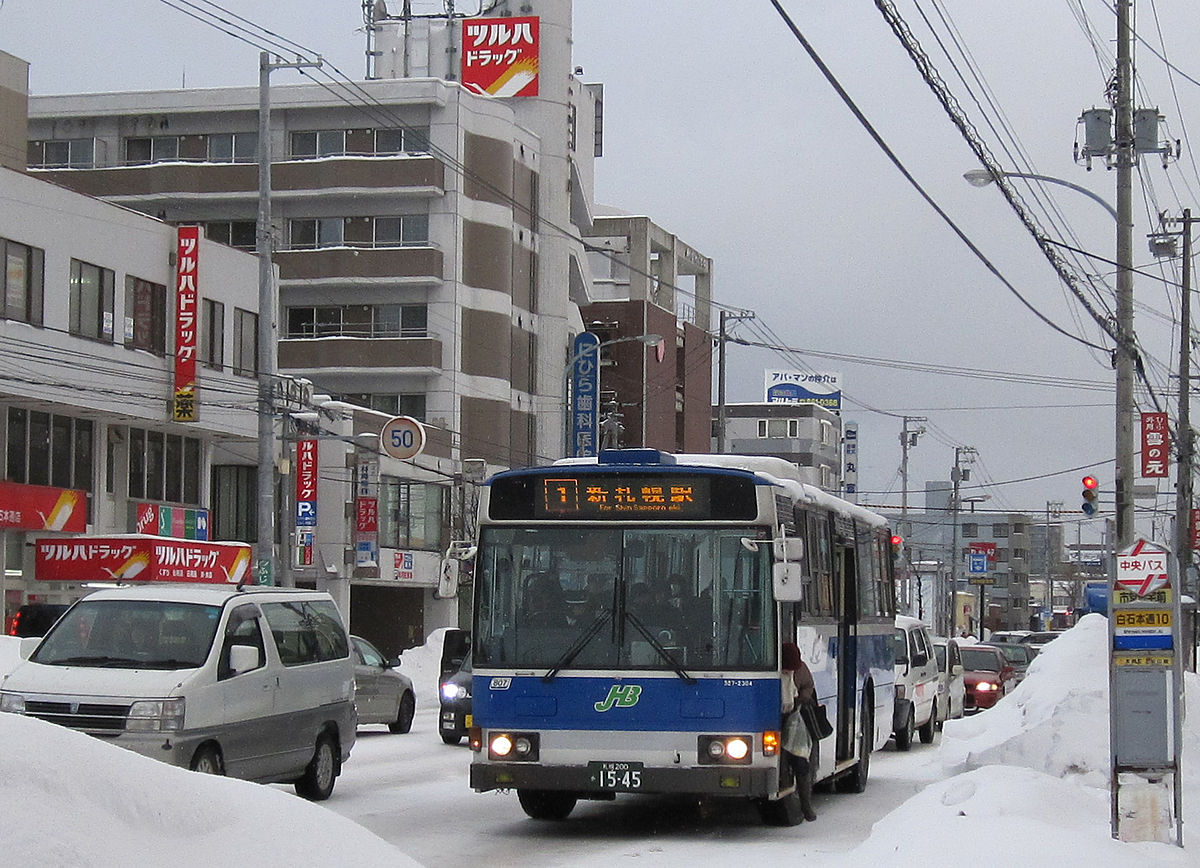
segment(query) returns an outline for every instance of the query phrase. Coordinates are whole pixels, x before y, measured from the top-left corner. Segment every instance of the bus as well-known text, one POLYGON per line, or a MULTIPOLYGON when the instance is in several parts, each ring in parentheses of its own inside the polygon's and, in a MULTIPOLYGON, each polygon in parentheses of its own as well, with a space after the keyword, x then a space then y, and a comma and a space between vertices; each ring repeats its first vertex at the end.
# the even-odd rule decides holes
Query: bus
POLYGON ((871 753, 883 747, 890 734, 894 698, 892 641, 894 609, 890 536, 883 517, 802 482, 795 466, 779 458, 732 455, 674 455, 648 449, 601 450, 599 457, 502 472, 489 479, 481 494, 474 576, 470 785, 476 791, 515 790, 525 813, 536 819, 565 819, 580 799, 610 800, 622 793, 684 794, 752 800, 768 825, 800 823, 799 797, 781 750, 780 644, 795 640, 811 670, 833 732, 817 742, 811 765, 816 781, 832 781, 842 791, 860 792, 866 787, 871 753))

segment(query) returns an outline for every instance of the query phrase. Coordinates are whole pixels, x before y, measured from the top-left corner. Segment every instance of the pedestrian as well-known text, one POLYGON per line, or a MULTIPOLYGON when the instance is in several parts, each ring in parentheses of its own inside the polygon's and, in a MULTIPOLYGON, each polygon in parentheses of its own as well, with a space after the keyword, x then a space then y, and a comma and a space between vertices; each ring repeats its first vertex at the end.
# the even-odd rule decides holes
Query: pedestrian
POLYGON ((815 686, 811 672, 802 659, 798 646, 794 643, 788 642, 782 645, 781 673, 782 707, 784 718, 784 736, 782 744, 785 758, 792 771, 804 819, 812 821, 817 818, 811 802, 813 777, 811 763, 813 736, 800 710, 805 704, 815 704, 815 686))

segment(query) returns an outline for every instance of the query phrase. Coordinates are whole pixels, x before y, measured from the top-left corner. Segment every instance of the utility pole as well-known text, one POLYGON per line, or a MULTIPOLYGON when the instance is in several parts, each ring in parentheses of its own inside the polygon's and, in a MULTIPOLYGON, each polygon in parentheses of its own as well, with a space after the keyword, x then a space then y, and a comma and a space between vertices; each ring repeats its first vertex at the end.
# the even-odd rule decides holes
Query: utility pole
MULTIPOLYGON (((948 592, 943 588, 937 595, 934 610, 937 624, 943 635, 949 636, 953 628, 954 604, 956 598, 961 558, 959 547, 960 526, 959 515, 961 506, 960 493, 960 483, 970 479, 970 470, 961 466, 964 457, 971 460, 978 453, 973 447, 955 447, 955 463, 951 473, 953 488, 951 504, 952 532, 950 587, 948 592)), ((979 620, 981 626, 984 613, 980 611, 979 620)), ((981 629, 980 638, 984 638, 981 629)))
MULTIPOLYGON (((910 430, 909 423, 919 423, 927 421, 927 417, 912 417, 904 416, 903 421, 903 429, 900 436, 902 451, 901 476, 902 480, 902 494, 901 515, 902 521, 907 521, 908 501, 908 454, 909 448, 915 446, 918 438, 927 431, 924 426, 910 430)), ((903 533, 908 534, 905 529, 903 533)))
POLYGON ((278 326, 276 313, 278 300, 273 283, 271 216, 270 75, 274 69, 319 67, 322 61, 271 62, 269 52, 261 52, 260 57, 258 148, 259 205, 256 242, 259 265, 257 349, 258 409, 257 525, 256 567, 255 579, 258 584, 274 584, 275 498, 275 460, 274 403, 278 326))
POLYGON ((1060 518, 1063 505, 1062 501, 1046 501, 1045 544, 1044 548, 1045 560, 1045 578, 1046 582, 1045 597, 1045 603, 1047 614, 1047 619, 1041 629, 1049 629, 1053 619, 1053 574, 1051 560, 1051 518, 1056 519, 1060 518))
POLYGON ((1132 98, 1132 30, 1130 24, 1132 0, 1117 0, 1117 51, 1115 115, 1116 199, 1117 214, 1116 241, 1116 325, 1118 341, 1116 350, 1115 439, 1115 486, 1116 550, 1124 550, 1133 540, 1133 504, 1132 489, 1134 470, 1133 418, 1135 408, 1133 390, 1136 349, 1133 336, 1132 169, 1136 158, 1134 136, 1132 98))
POLYGON ((751 312, 744 311, 738 314, 732 314, 724 308, 719 313, 718 358, 718 396, 717 419, 716 453, 722 455, 725 451, 727 414, 726 399, 726 362, 727 320, 735 321, 752 319, 756 316, 751 312))

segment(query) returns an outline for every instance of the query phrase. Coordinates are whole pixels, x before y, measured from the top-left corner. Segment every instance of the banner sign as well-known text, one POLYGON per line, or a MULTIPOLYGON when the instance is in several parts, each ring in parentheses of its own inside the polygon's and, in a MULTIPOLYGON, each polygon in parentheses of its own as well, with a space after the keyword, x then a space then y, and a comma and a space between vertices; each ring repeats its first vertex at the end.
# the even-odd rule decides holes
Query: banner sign
POLYGON ((165 506, 153 503, 136 503, 135 530, 137 534, 148 534, 186 539, 207 540, 209 531, 209 513, 208 509, 165 506))
POLYGON ((843 491, 846 499, 852 502, 857 502, 858 492, 857 482, 858 448, 858 422, 848 422, 844 424, 843 435, 843 491))
POLYGON ((87 495, 86 491, 0 481, 0 529, 43 530, 83 533, 87 528, 87 495))
POLYGON ((1200 548, 1200 509, 1192 508, 1190 511, 1190 548, 1193 550, 1200 548))
POLYGON ((575 338, 572 349, 573 353, 570 367, 572 387, 571 392, 568 457, 592 457, 597 456, 599 423, 599 337, 592 332, 583 332, 575 338))
POLYGON ((199 226, 179 226, 177 232, 177 273, 174 394, 172 419, 178 422, 191 422, 197 420, 197 399, 196 376, 198 286, 198 260, 199 226))
POLYGON ((994 542, 973 542, 969 544, 969 552, 971 555, 982 554, 986 556, 986 561, 989 568, 995 568, 997 555, 997 544, 994 542))
POLYGON ((1142 412, 1141 417, 1141 476, 1145 478, 1167 478, 1168 460, 1170 446, 1167 413, 1153 412, 1142 412))
POLYGON ((770 403, 815 404, 835 412, 840 412, 842 402, 841 375, 837 373, 808 373, 800 371, 776 371, 765 371, 765 402, 770 403))
POLYGON ((37 580, 82 582, 93 581, 183 582, 235 584, 247 576, 251 558, 251 550, 248 544, 182 540, 142 535, 40 539, 35 541, 35 575, 37 580))
POLYGON ((318 441, 314 439, 297 440, 296 483, 296 527, 315 527, 317 523, 318 441))
POLYGON ((355 566, 360 567, 377 567, 379 562, 378 543, 378 462, 373 460, 362 460, 355 466, 355 531, 355 566))
POLYGON ((478 94, 499 97, 525 97, 538 95, 539 47, 539 17, 505 17, 503 18, 465 19, 462 28, 462 49, 461 82, 469 90, 478 94))

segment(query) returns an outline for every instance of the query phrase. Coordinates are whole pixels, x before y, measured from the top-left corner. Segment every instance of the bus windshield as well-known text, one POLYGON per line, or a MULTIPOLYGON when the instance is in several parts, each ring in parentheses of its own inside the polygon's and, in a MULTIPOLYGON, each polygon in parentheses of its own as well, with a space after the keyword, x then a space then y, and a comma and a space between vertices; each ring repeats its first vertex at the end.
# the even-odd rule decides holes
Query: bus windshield
POLYGON ((477 557, 474 656, 476 666, 502 665, 547 669, 616 668, 651 670, 772 670, 776 660, 769 545, 749 542, 770 538, 766 528, 546 526, 513 528, 483 527, 477 557))

